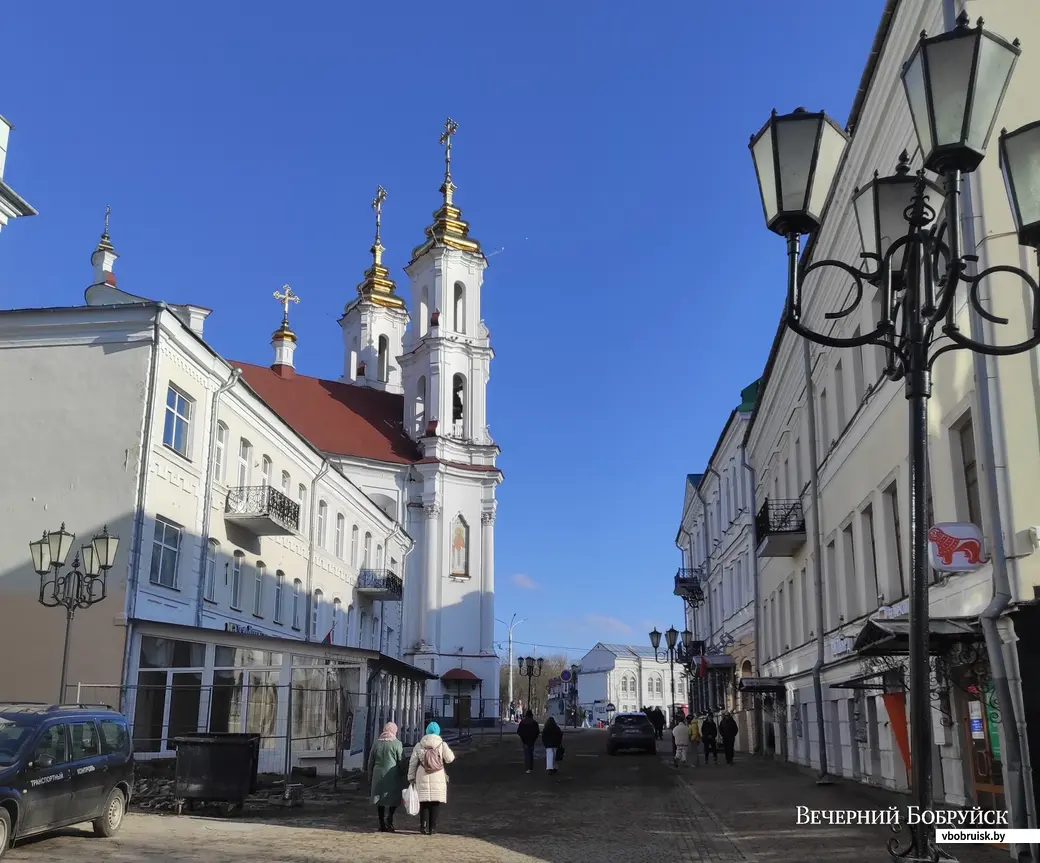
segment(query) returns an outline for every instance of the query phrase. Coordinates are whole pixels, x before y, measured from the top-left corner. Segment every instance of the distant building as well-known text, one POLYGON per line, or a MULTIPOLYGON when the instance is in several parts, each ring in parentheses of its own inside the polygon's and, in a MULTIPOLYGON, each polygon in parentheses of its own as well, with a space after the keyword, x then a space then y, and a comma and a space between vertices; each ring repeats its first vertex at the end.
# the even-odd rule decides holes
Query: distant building
POLYGON ((643 707, 659 707, 668 717, 672 703, 686 709, 686 689, 685 674, 679 666, 674 667, 674 700, 669 664, 661 652, 656 662, 653 649, 647 646, 597 643, 581 660, 578 676, 578 700, 580 706, 591 713, 593 721, 605 721, 615 712, 637 712, 643 707))

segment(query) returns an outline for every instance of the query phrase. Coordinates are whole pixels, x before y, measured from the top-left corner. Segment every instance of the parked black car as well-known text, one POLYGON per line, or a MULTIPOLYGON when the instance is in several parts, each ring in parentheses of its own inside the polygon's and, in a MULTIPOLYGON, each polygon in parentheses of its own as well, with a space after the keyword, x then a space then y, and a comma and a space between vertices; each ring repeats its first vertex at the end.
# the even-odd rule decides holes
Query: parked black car
POLYGON ((607 749, 608 755, 614 755, 622 749, 639 749, 649 753, 656 753, 656 732, 649 718, 644 713, 618 713, 608 728, 607 749))
POLYGON ((130 799, 134 768, 131 733, 125 716, 104 705, 0 704, 0 857, 16 840, 91 820, 96 834, 109 838, 119 830, 130 799))

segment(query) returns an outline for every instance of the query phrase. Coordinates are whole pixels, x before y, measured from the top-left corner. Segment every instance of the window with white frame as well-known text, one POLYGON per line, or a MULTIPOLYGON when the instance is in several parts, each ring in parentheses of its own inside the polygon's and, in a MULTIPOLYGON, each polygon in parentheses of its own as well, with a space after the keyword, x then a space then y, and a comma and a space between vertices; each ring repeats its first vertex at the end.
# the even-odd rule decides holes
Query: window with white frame
POLYGON ((206 561, 205 580, 205 591, 204 598, 211 602, 216 602, 216 565, 220 549, 219 541, 211 539, 208 544, 208 552, 206 561))
POLYGON ((342 604, 340 598, 334 597, 332 606, 331 641, 334 644, 338 644, 340 634, 339 630, 342 613, 342 604))
POLYGON ((319 627, 321 623, 323 600, 323 591, 319 589, 314 591, 313 597, 312 610, 311 632, 312 638, 317 638, 319 634, 319 627))
POLYGON ((357 567, 358 544, 359 534, 359 529, 357 525, 353 525, 351 532, 351 542, 350 561, 353 567, 357 567))
POLYGON ((214 475, 215 481, 223 484, 225 481, 225 476, 227 456, 227 446, 229 435, 228 427, 222 422, 218 421, 214 455, 214 475))
POLYGON ((655 678, 655 690, 657 695, 662 695, 662 682, 660 677, 655 678))
POLYGON ((344 635, 344 645, 350 645, 350 638, 354 625, 355 608, 352 603, 348 607, 346 619, 346 627, 344 635))
POLYGON ((648 677, 647 680, 647 690, 648 694, 653 695, 653 679, 648 677))
POLYGON ((292 607, 292 628, 296 630, 300 629, 302 605, 302 591, 303 587, 301 579, 295 579, 293 584, 292 607))
POLYGON ((187 458, 189 454, 191 423, 194 404, 193 400, 171 383, 168 388, 163 436, 164 445, 187 458))
POLYGON ((291 493, 291 478, 288 471, 282 471, 281 476, 281 492, 287 497, 289 497, 291 493))
POLYGON ((246 438, 240 439, 237 476, 237 485, 240 487, 245 487, 249 485, 250 481, 252 461, 252 446, 246 438))
POLYGON ((358 647, 365 648, 364 638, 365 639, 367 616, 363 610, 359 615, 358 620, 358 647))
POLYGON ((372 536, 368 531, 364 537, 362 569, 370 569, 372 536))
POLYGON ((338 513, 336 518, 335 547, 335 553, 338 558, 343 559, 344 548, 345 519, 342 513, 338 513))
POLYGON ((265 455, 262 457, 261 470, 261 486, 271 486, 271 481, 272 463, 270 458, 265 455))
POLYGON ((328 506, 324 500, 320 500, 318 505, 317 516, 317 543, 320 548, 326 548, 326 530, 328 506))
POLYGON ((177 574, 181 539, 183 530, 181 526, 158 515, 155 520, 155 526, 150 571, 150 583, 170 588, 177 588, 177 574))
POLYGON ((276 573, 274 593, 274 602, 273 619, 276 624, 282 624, 282 616, 284 591, 285 573, 279 570, 276 573))
POLYGON ((377 544, 376 551, 375 568, 381 570, 383 567, 383 548, 382 544, 377 544))
POLYGON ((306 528, 306 508, 307 490, 305 484, 300 484, 298 487, 299 522, 301 534, 306 528))
POLYGON ((628 681, 627 677, 622 677, 621 684, 621 690, 624 694, 628 692, 628 681))
POLYGON ((261 562, 257 562, 255 566, 255 580, 254 591, 253 614, 257 617, 262 617, 263 607, 263 589, 266 572, 266 568, 265 564, 261 562))
POLYGON ((230 603, 231 607, 237 610, 241 610, 241 596, 242 582, 241 573, 244 555, 240 552, 235 552, 233 559, 231 571, 230 596, 230 603))

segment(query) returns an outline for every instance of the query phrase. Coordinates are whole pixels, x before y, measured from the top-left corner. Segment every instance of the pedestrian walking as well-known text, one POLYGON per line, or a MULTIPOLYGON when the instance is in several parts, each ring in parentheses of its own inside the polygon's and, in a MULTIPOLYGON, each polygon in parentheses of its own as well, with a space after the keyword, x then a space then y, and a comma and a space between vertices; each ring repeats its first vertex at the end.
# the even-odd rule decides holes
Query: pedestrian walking
POLYGON ((433 835, 436 831, 438 811, 440 804, 446 803, 448 778, 444 767, 455 760, 454 754, 440 736, 440 727, 438 723, 432 722, 427 726, 425 735, 412 750, 408 768, 408 781, 414 784, 420 803, 420 832, 427 835, 433 835))
POLYGON ((676 722, 672 730, 672 735, 674 743, 674 749, 673 762, 676 767, 684 765, 687 761, 688 749, 690 741, 690 730, 685 719, 676 722))
POLYGON ((691 753, 694 766, 699 766, 699 756, 698 751, 701 745, 700 728, 698 720, 691 715, 687 717, 691 753))
POLYGON ((654 707, 651 711, 650 718, 655 730, 657 739, 663 739, 663 730, 666 723, 663 712, 658 707, 654 707))
POLYGON ((738 726, 730 712, 726 711, 721 720, 719 726, 719 732, 722 742, 726 763, 732 765, 734 758, 735 741, 738 734, 738 726))
POLYGON ((534 746, 540 734, 540 730, 537 722, 534 718, 532 710, 528 709, 523 719, 518 725, 517 733, 521 740, 523 745, 525 768, 527 774, 532 773, 534 761, 534 746))
POLYGON ((400 767, 403 757, 403 745, 397 738, 398 726, 392 722, 386 722, 378 739, 373 745, 368 759, 368 770, 372 803, 376 805, 380 832, 395 832, 393 820, 395 811, 401 802, 402 776, 400 767))
POLYGON ((563 746, 563 731, 551 716, 546 721, 541 733, 546 759, 546 769, 549 774, 555 774, 557 770, 556 765, 558 752, 563 746))
POLYGON ((706 765, 708 762, 709 752, 714 758, 714 762, 718 764, 718 758, 717 739, 718 731, 717 726, 710 713, 707 713, 700 727, 700 732, 703 743, 706 765))

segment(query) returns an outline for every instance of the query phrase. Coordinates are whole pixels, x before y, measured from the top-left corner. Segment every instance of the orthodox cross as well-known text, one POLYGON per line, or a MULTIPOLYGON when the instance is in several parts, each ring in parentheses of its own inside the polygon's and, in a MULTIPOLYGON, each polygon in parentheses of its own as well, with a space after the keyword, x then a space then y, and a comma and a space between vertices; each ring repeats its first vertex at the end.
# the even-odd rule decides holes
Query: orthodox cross
POLYGON ((298 303, 300 299, 293 291, 287 283, 283 288, 282 294, 277 291, 274 292, 274 298, 283 303, 283 323, 288 323, 288 310, 290 302, 298 303))
POLYGON ((109 222, 111 210, 111 206, 106 206, 106 210, 104 220, 104 236, 107 238, 109 235, 109 222))
POLYGON ((372 202, 372 207, 376 215, 376 222, 375 243, 376 247, 380 245, 381 214, 382 204, 387 198, 387 191, 379 184, 376 195, 372 202))
POLYGON ((452 137, 458 132, 458 124, 452 119, 448 117, 445 122, 444 130, 440 136, 439 141, 440 145, 445 147, 445 184, 450 186, 451 182, 450 166, 451 158, 452 137))

